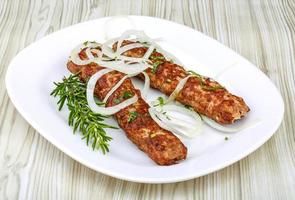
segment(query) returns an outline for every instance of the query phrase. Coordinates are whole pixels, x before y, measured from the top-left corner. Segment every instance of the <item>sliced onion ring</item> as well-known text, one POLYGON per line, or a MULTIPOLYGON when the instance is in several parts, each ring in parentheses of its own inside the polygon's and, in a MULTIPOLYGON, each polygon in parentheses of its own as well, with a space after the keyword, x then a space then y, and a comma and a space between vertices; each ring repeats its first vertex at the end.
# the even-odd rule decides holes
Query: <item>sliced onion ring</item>
POLYGON ((234 127, 224 126, 220 124, 219 124, 213 120, 203 115, 202 116, 203 121, 211 127, 222 132, 229 133, 233 133, 238 132, 245 129, 253 126, 256 125, 262 121, 258 119, 257 119, 249 123, 234 127))
POLYGON ((116 91, 127 78, 129 78, 129 76, 128 75, 124 76, 120 81, 117 81, 119 82, 115 84, 112 88, 107 94, 103 100, 103 103, 107 103, 106 102, 111 95, 116 91))
POLYGON ((150 79, 147 73, 146 72, 142 72, 143 76, 144 74, 145 80, 144 87, 142 93, 141 92, 143 99, 146 99, 150 86, 150 79))
POLYGON ((121 72, 125 74, 132 74, 139 73, 151 66, 148 64, 142 63, 132 64, 128 64, 123 61, 104 61, 98 58, 95 58, 91 60, 81 60, 80 58, 76 58, 79 56, 74 56, 70 58, 72 62, 78 65, 86 65, 91 63, 95 63, 101 66, 114 70, 121 72))
POLYGON ((102 52, 100 50, 96 49, 91 49, 91 52, 97 54, 97 57, 102 58, 103 56, 102 52))
POLYGON ((87 86, 87 101, 90 108, 93 112, 99 113, 105 115, 112 115, 116 113, 126 107, 136 102, 137 102, 138 98, 137 95, 134 95, 133 97, 126 100, 114 106, 110 107, 106 107, 98 106, 95 101, 94 98, 94 91, 97 80, 105 74, 106 74, 112 71, 113 70, 108 69, 104 69, 95 73, 89 80, 87 86))
POLYGON ((91 60, 95 58, 95 55, 94 57, 93 53, 97 54, 98 59, 99 58, 102 58, 102 54, 103 55, 101 51, 97 49, 92 49, 91 47, 87 47, 89 48, 86 48, 85 52, 87 56, 88 60, 91 60))
POLYGON ((132 43, 130 44, 129 44, 119 48, 116 52, 119 56, 120 55, 123 53, 132 49, 143 47, 145 46, 139 43, 132 43))
MULTIPOLYGON (((85 43, 83 43, 77 46, 72 50, 70 56, 70 60, 73 57, 77 58, 75 59, 78 60, 82 61, 79 56, 79 52, 80 53, 82 49, 86 48, 86 51, 88 50, 87 49, 89 49, 88 51, 92 48, 96 48, 101 46, 101 44, 96 42, 88 42, 88 41, 85 43)), ((91 54, 92 55, 90 52, 86 52, 87 55, 88 57, 91 54)))
POLYGON ((155 46, 154 45, 150 45, 150 46, 146 52, 143 57, 145 59, 149 59, 149 58, 153 52, 155 48, 155 46))
MULTIPOLYGON (((127 78, 130 78, 138 75, 139 74, 134 74, 132 75, 127 75, 125 76, 112 87, 112 89, 108 92, 103 101, 104 104, 112 94, 120 87, 127 78)), ((145 77, 145 81, 143 91, 141 93, 142 97, 145 99, 150 86, 150 80, 148 75, 144 72, 141 73, 143 73, 145 77)))
MULTIPOLYGON (((153 46, 153 48, 156 48, 158 52, 162 53, 164 57, 168 60, 170 59, 174 60, 176 64, 183 65, 175 56, 170 53, 166 51, 152 39, 146 35, 143 31, 135 30, 128 30, 124 32, 118 40, 117 50, 117 52, 120 46, 121 48, 121 45, 124 39, 128 39, 129 37, 133 35, 137 37, 136 39, 139 41, 144 42, 148 42, 150 46, 153 46)), ((147 59, 149 58, 148 54, 144 57, 147 59)))
POLYGON ((161 127, 174 133, 184 135, 191 138, 195 137, 202 132, 202 121, 200 116, 196 113, 181 106, 171 105, 165 105, 160 107, 160 110, 154 107, 149 108, 149 112, 154 121, 161 127), (167 119, 167 117, 164 113, 167 111, 174 111, 183 114, 191 116, 194 120, 195 124, 192 125, 192 124, 184 120, 175 117, 169 116, 170 119, 167 119))
POLYGON ((91 53, 91 49, 90 48, 86 48, 85 52, 89 60, 94 58, 93 54, 91 53))
MULTIPOLYGON (((118 41, 118 38, 113 38, 115 39, 111 39, 107 41, 103 44, 101 48, 102 48, 102 50, 103 54, 104 54, 109 57, 114 59, 126 61, 139 62, 148 61, 145 59, 141 58, 137 58, 131 57, 120 55, 116 52, 113 51, 111 47, 108 46, 112 44, 113 44, 118 41)), ((117 47, 119 45, 118 43, 117 47)))
POLYGON ((156 109, 152 107, 151 106, 148 110, 151 117, 160 127, 169 131, 174 132, 174 129, 165 123, 161 121, 158 117, 157 113, 159 114, 156 110, 156 109))
POLYGON ((180 81, 179 82, 176 88, 175 89, 168 98, 167 103, 171 102, 172 101, 177 97, 178 93, 182 90, 188 79, 194 76, 195 75, 190 75, 184 78, 180 81))

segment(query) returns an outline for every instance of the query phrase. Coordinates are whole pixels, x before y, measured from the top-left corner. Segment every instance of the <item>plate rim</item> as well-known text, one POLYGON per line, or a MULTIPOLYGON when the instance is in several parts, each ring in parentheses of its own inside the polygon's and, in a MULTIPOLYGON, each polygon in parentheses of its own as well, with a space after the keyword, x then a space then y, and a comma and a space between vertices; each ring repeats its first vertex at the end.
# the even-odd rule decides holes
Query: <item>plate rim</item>
MULTIPOLYGON (((281 124, 284 116, 285 108, 283 99, 278 89, 270 79, 258 68, 255 69, 261 73, 261 75, 265 76, 269 81, 275 89, 281 103, 282 112, 276 125, 272 127, 271 134, 264 135, 263 140, 262 139, 257 142, 253 143, 250 148, 240 152, 235 158, 230 159, 226 160, 217 166, 203 171, 203 173, 190 173, 190 175, 184 175, 181 177, 172 177, 167 180, 166 178, 162 179, 163 178, 144 178, 144 180, 139 177, 132 177, 126 176, 122 174, 115 173, 110 170, 104 168, 100 168, 100 166, 94 166, 93 163, 87 161, 87 160, 72 152, 56 139, 50 135, 45 133, 46 131, 33 119, 29 115, 22 107, 19 103, 17 99, 14 95, 12 86, 10 84, 10 77, 13 77, 12 72, 12 66, 18 56, 25 52, 33 46, 33 45, 40 40, 37 40, 32 43, 20 51, 11 61, 7 69, 5 77, 5 82, 7 93, 11 101, 21 116, 43 137, 61 151, 69 156, 76 161, 100 173, 123 180, 140 183, 151 183, 155 184, 168 183, 172 183, 184 181, 200 177, 219 170, 231 165, 244 158, 249 155, 260 147, 266 142, 274 135, 281 124)), ((227 46, 221 43, 215 39, 208 36, 192 28, 179 23, 160 18, 145 16, 128 15, 128 17, 141 18, 148 18, 151 20, 158 20, 174 24, 179 25, 185 28, 188 28, 220 44, 228 50, 236 54, 252 65, 254 65, 242 56, 231 49, 227 46)), ((42 39, 54 36, 57 33, 73 27, 88 23, 95 23, 95 21, 104 20, 113 16, 104 17, 75 24, 61 29, 46 36, 41 38, 42 39)))

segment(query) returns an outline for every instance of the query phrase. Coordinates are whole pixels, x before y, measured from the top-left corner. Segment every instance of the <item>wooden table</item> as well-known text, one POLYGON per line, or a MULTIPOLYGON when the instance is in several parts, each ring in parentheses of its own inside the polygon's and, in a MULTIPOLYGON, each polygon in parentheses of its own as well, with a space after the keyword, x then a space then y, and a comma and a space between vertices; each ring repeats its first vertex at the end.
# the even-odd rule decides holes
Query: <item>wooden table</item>
MULTIPOLYGON (((126 0, 122 1, 64 0, 43 1, 39 0, 0 0, 0 127, 0 199, 69 199, 295 199, 295 133, 294 129, 295 119, 294 105, 295 95, 295 1, 289 0, 274 1, 266 0, 203 0, 196 1, 160 0, 126 0), (244 159, 220 171, 189 181, 172 184, 140 184, 119 180, 94 171, 78 163, 60 151, 38 134, 20 115, 15 109, 8 97, 4 84, 5 74, 10 61, 17 53, 31 43, 54 31, 84 21, 105 16, 120 14, 147 15, 168 19, 189 26, 214 38, 238 52, 260 68, 272 81, 280 91, 285 101, 285 116, 282 124, 274 136, 259 149, 244 159)), ((269 101, 268 97, 259 97, 269 101)))

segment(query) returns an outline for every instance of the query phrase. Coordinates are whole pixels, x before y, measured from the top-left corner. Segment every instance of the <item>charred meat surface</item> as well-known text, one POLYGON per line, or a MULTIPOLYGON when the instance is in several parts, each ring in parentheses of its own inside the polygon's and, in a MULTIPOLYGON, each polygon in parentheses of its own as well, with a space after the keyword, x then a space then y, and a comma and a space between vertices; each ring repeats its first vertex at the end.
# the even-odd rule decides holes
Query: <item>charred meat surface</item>
MULTIPOLYGON (((114 115, 119 125, 125 132, 127 136, 137 147, 143 151, 153 160, 160 165, 169 165, 174 164, 181 160, 185 159, 187 154, 187 149, 181 141, 174 135, 171 132, 161 128, 150 116, 148 110, 149 106, 142 98, 139 90, 135 89, 131 81, 128 77, 123 83, 110 97, 107 101, 106 106, 113 106, 131 97, 136 94, 139 98, 137 102, 121 110, 114 115)), ((95 88, 94 93, 99 99, 103 99, 111 89, 119 80, 123 78, 124 74, 116 71, 113 71, 101 77, 97 82, 95 88)), ((81 66, 75 64, 71 61, 68 61, 67 66, 70 72, 75 74, 79 73, 80 79, 85 82, 95 73, 105 68, 93 63, 81 66)), ((81 59, 86 59, 87 57, 84 50, 82 50, 79 55, 81 59)))
MULTIPOLYGON (((189 78, 182 90, 179 93, 176 98, 177 101, 183 104, 191 107, 197 112, 203 114, 221 124, 231 124, 245 116, 250 110, 242 98, 232 94, 223 87, 217 82, 209 78, 196 74, 197 76, 189 78)), ((172 61, 166 60, 162 54, 154 50, 149 59, 150 59, 154 68, 148 68, 146 71, 151 80, 151 87, 159 90, 169 96, 175 89, 180 80, 191 74, 182 67, 176 64, 172 61)), ((142 57, 148 49, 147 47, 138 47, 124 52, 123 55, 131 57, 142 57)), ((132 43, 132 41, 124 40, 122 46, 132 43)), ((144 79, 143 75, 139 75, 140 79, 144 79)), ((112 49, 116 49, 116 44, 114 44, 112 49)))

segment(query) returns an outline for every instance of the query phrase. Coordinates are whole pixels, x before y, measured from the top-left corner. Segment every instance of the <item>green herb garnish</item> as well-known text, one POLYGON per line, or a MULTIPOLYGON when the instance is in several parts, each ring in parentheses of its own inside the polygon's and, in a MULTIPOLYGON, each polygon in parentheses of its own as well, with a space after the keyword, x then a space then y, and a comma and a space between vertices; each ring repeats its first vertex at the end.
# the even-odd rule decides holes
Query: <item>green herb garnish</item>
POLYGON ((220 86, 221 85, 215 86, 206 85, 205 81, 203 76, 191 70, 189 71, 188 72, 193 75, 197 78, 199 79, 201 87, 202 87, 202 89, 210 91, 215 91, 219 89, 224 89, 224 87, 220 86))
POLYGON ((128 121, 127 119, 128 123, 132 122, 138 117, 138 113, 135 111, 131 111, 129 114, 128 121))
POLYGON ((203 76, 191 70, 188 71, 188 72, 193 75, 202 80, 203 80, 203 76))
POLYGON ((161 61, 165 60, 165 57, 163 56, 157 56, 151 55, 150 59, 155 60, 163 60, 161 61))
POLYGON ((165 105, 166 102, 165 102, 164 98, 160 96, 160 97, 157 98, 158 102, 158 103, 154 105, 154 107, 158 106, 162 106, 165 105))
POLYGON ((133 93, 129 91, 125 91, 123 94, 123 98, 125 99, 129 98, 133 96, 133 93))
POLYGON ((224 87, 220 86, 212 86, 202 85, 202 89, 210 91, 215 91, 219 89, 224 89, 224 87))
POLYGON ((122 99, 127 99, 133 96, 133 93, 129 91, 124 91, 123 95, 115 99, 114 100, 115 103, 118 104, 124 100, 122 99))
POLYGON ((161 56, 156 56, 152 55, 150 58, 152 61, 153 59, 153 62, 152 67, 153 65, 152 72, 155 73, 156 73, 157 69, 159 65, 164 63, 165 57, 161 56))
POLYGON ((159 65, 164 63, 162 62, 164 61, 157 61, 153 63, 152 66, 153 67, 151 71, 153 71, 151 72, 155 74, 159 65))
POLYGON ((148 42, 144 41, 136 41, 136 42, 141 44, 148 45, 148 42))
POLYGON ((96 41, 86 41, 82 44, 85 46, 89 45, 87 44, 90 43, 96 43, 96 41))
POLYGON ((107 135, 104 129, 109 128, 117 128, 110 125, 105 124, 104 121, 108 116, 95 113, 90 109, 87 102, 86 93, 86 84, 81 82, 78 77, 78 75, 70 75, 68 78, 64 77, 62 82, 54 83, 56 87, 55 88, 50 95, 58 98, 59 99, 57 103, 59 111, 63 108, 66 103, 69 111, 68 124, 73 127, 73 134, 78 130, 82 133, 82 139, 86 139, 86 143, 87 145, 91 144, 93 150, 101 150, 103 154, 109 151, 109 141, 113 139, 107 135))
POLYGON ((117 98, 113 100, 115 101, 114 102, 117 104, 119 104, 121 102, 121 98, 117 98))

